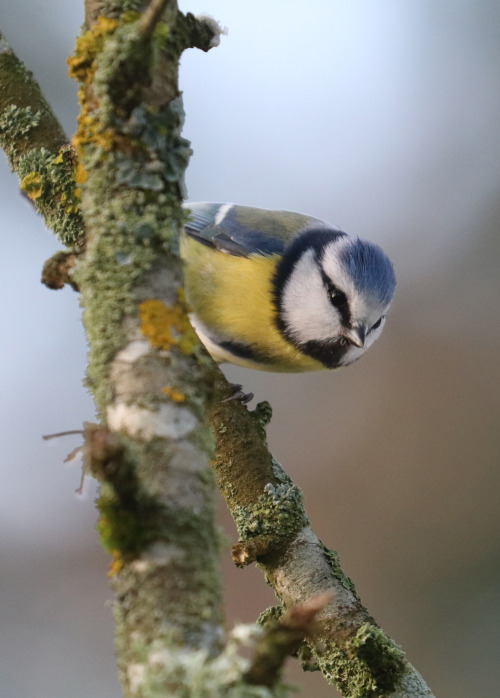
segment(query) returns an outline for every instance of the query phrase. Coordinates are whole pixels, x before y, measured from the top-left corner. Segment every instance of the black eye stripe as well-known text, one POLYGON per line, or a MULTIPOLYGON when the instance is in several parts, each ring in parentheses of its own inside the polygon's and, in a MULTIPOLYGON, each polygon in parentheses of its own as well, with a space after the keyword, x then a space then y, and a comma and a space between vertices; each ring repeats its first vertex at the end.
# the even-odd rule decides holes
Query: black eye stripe
POLYGON ((342 290, 338 289, 328 276, 319 262, 318 265, 321 275, 322 280, 329 298, 330 302, 338 311, 340 315, 342 323, 345 327, 350 327, 350 321, 351 317, 349 305, 346 295, 342 290))

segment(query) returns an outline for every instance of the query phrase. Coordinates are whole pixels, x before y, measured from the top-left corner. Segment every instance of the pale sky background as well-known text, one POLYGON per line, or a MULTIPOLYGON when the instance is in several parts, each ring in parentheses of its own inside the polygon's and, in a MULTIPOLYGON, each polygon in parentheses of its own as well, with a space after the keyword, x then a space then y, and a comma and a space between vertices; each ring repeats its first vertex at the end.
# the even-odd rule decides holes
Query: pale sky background
MULTIPOLYGON (((183 11, 208 12, 229 28, 219 47, 206 54, 192 50, 182 56, 181 83, 187 117, 184 132, 195 150, 186 178, 190 199, 222 201, 307 212, 381 244, 394 261, 398 282, 395 304, 382 338, 358 364, 336 373, 290 376, 229 369, 228 374, 275 408, 270 434, 273 451, 303 490, 314 527, 326 544, 336 549, 370 611, 405 650, 440 698, 478 698, 495 695, 500 677, 499 405, 500 187, 500 5, 494 0, 348 0, 280 1, 182 0, 183 11)), ((78 427, 95 416, 92 401, 83 386, 86 349, 77 296, 71 289, 52 293, 38 283, 43 263, 59 246, 18 193, 17 182, 0 157, 0 306, 2 318, 1 404, 2 482, 0 489, 0 695, 10 698, 117 698, 121 695, 114 666, 106 556, 100 550, 95 530, 94 483, 87 483, 86 496, 78 499, 79 467, 62 465, 65 455, 79 443, 78 437, 44 443, 40 435, 78 427)), ((76 87, 66 75, 66 62, 83 19, 83 4, 58 0, 0 0, 0 28, 35 74, 69 135, 76 128, 76 87)), ((258 570, 233 571, 224 552, 228 583, 232 588, 228 623, 253 620, 273 599, 258 570)), ((315 698, 336 694, 316 677, 293 672, 293 681, 300 681, 315 698)), ((228 535, 235 530, 222 512, 228 535)))

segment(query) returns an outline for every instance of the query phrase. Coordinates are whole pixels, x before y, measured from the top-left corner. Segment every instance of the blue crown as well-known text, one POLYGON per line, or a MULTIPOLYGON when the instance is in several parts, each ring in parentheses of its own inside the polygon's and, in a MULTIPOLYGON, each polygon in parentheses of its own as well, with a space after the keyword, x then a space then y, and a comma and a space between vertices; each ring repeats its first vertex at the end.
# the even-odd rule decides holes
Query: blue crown
POLYGON ((366 295, 374 297, 382 305, 388 305, 392 299, 395 291, 396 281, 392 263, 379 246, 373 243, 356 238, 347 238, 348 242, 341 251, 339 258, 350 274, 357 288, 366 295))

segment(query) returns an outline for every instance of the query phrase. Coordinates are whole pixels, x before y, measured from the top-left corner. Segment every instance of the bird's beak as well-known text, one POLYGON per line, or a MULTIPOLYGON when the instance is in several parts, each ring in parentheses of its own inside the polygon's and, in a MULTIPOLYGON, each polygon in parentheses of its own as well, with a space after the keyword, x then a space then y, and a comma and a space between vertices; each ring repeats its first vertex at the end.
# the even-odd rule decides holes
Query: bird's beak
POLYGON ((354 345, 360 348, 364 348, 366 333, 365 327, 358 327, 346 328, 343 333, 346 338, 354 345))

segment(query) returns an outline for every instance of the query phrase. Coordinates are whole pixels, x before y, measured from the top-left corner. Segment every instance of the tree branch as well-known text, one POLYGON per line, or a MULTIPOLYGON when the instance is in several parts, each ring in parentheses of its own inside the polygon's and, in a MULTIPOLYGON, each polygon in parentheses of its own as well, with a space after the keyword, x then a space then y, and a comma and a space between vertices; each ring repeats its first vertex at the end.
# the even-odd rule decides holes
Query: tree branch
POLYGON ((378 626, 360 600, 353 583, 343 572, 336 552, 327 549, 312 531, 303 504, 301 492, 273 458, 266 445, 265 428, 270 418, 270 407, 265 403, 259 404, 254 412, 249 412, 243 405, 222 402, 227 395, 227 386, 219 381, 211 409, 211 425, 216 438, 216 455, 213 464, 219 486, 238 528, 240 542, 233 550, 233 557, 240 566, 256 560, 286 610, 291 609, 322 594, 330 594, 332 599, 317 616, 317 634, 307 643, 326 679, 337 686, 342 695, 363 698, 389 696, 395 698, 433 696, 421 676, 406 659, 403 652, 378 626))
POLYGON ((32 75, 14 53, 4 36, 0 34, 0 139, 0 146, 4 149, 11 167, 19 176, 21 189, 26 193, 45 220, 48 227, 53 229, 63 243, 78 250, 84 245, 84 232, 79 206, 78 193, 75 189, 74 171, 75 163, 74 155, 62 128, 32 75))
POLYGON ((78 178, 89 242, 77 273, 90 349, 88 376, 104 426, 88 432, 86 454, 89 468, 101 480, 99 529, 104 546, 113 554, 112 583, 115 594, 116 646, 124 691, 126 696, 180 694, 196 669, 207 675, 211 659, 220 653, 224 641, 218 534, 214 518, 214 484, 209 465, 214 443, 207 425, 204 404, 212 389, 211 365, 188 321, 181 291, 182 270, 175 250, 178 232, 186 218, 182 208, 183 176, 191 151, 189 144, 181 135, 183 112, 177 80, 178 58, 186 43, 175 21, 164 26, 164 17, 177 17, 176 2, 169 0, 160 21, 155 9, 145 21, 132 12, 120 12, 122 3, 114 2, 112 16, 99 15, 78 40, 76 50, 69 62, 71 74, 80 81, 81 116, 74 142, 79 158, 78 178), (151 27, 156 23, 153 45, 143 37, 144 22, 151 27))

